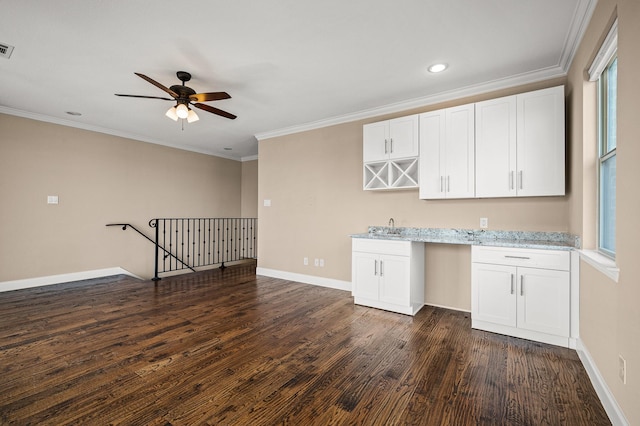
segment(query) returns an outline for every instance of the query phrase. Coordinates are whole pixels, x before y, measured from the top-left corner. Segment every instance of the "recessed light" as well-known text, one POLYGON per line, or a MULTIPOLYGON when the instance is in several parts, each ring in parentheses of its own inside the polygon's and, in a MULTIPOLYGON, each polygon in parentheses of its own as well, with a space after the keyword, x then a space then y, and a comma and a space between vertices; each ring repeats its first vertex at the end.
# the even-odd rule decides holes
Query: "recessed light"
POLYGON ((437 64, 431 65, 428 69, 429 72, 434 73, 438 73, 444 71, 448 66, 447 64, 439 63, 437 64))
POLYGON ((65 112, 69 115, 76 116, 81 116, 82 114, 83 113, 72 111, 67 111, 65 112))

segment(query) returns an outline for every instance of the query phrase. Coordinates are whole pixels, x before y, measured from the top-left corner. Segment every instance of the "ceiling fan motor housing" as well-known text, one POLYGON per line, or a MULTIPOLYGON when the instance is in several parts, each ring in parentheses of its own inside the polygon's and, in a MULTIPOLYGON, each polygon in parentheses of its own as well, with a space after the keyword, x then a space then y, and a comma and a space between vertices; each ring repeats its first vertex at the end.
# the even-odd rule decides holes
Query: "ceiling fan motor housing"
POLYGON ((189 101, 189 97, 197 93, 194 90, 189 87, 182 85, 174 85, 169 88, 174 92, 179 95, 177 99, 179 101, 189 101))

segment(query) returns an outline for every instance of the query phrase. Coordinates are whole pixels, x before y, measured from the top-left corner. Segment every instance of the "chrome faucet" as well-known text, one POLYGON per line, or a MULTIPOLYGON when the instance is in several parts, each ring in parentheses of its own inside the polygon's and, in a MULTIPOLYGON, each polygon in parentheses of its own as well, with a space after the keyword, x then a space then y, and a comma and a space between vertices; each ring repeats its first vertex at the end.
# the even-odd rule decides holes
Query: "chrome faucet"
POLYGON ((394 226, 395 228, 395 222, 393 218, 390 218, 389 221, 388 226, 393 228, 394 226))

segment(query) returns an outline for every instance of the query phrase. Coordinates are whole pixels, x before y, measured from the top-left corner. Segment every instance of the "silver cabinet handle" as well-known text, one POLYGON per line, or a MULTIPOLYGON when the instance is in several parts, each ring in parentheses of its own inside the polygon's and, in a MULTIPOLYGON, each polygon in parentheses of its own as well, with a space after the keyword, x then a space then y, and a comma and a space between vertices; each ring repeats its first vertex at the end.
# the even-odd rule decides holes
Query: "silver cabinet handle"
POLYGON ((514 274, 511 274, 511 285, 510 294, 514 294, 514 274))
POLYGON ((514 184, 513 180, 514 176, 514 171, 510 171, 509 184, 509 189, 512 190, 514 189, 514 184))
POLYGON ((530 259, 530 257, 518 256, 506 255, 503 257, 507 258, 516 259, 522 259, 526 260, 530 259))
POLYGON ((378 261, 376 260, 374 260, 374 275, 378 275, 378 267, 377 269, 378 261))
POLYGON ((383 262, 381 259, 380 264, 380 276, 382 277, 384 275, 383 270, 383 262))
POLYGON ((388 143, 387 139, 385 139, 384 146, 385 146, 384 151, 385 154, 388 154, 388 143))
POLYGON ((523 286, 524 282, 523 280, 524 276, 522 275, 520 275, 520 295, 523 296, 524 294, 523 286))
POLYGON ((440 176, 440 192, 443 192, 443 176, 440 176))
POLYGON ((390 138, 390 153, 393 153, 393 138, 390 138))
POLYGON ((450 176, 447 176, 447 192, 450 192, 450 176))
POLYGON ((519 189, 523 189, 523 172, 521 169, 519 172, 519 189))

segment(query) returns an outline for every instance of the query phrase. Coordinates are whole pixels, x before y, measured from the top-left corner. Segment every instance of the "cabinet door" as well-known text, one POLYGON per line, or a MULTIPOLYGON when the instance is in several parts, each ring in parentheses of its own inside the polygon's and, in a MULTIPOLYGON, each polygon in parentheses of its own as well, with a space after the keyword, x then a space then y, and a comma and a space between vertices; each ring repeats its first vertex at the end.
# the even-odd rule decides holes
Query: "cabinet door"
POLYGON ((476 177, 475 181, 477 197, 503 197, 516 196, 516 118, 516 95, 477 103, 475 111, 476 117, 475 151, 476 155, 476 177))
POLYGON ((520 267, 518 271, 518 294, 517 298, 518 322, 518 328, 567 337, 569 336, 570 314, 569 310, 570 302, 570 280, 568 271, 562 271, 528 268, 520 267))
POLYGON ((565 195, 565 133, 564 88, 561 86, 517 95, 517 187, 519 196, 534 196, 565 195))
POLYGON ((514 327, 517 325, 516 302, 516 281, 516 268, 502 265, 497 265, 472 263, 472 315, 474 320, 484 321, 514 327))
POLYGON ((436 199, 445 197, 444 188, 444 170, 441 170, 441 148, 445 140, 445 114, 444 110, 438 110, 432 112, 421 114, 419 120, 420 131, 419 134, 420 146, 419 177, 419 197, 422 199, 436 199))
POLYGON ((367 124, 363 126, 363 163, 378 161, 382 161, 388 159, 389 121, 380 122, 367 124))
POLYGON ((444 160, 445 178, 445 190, 447 198, 471 198, 475 196, 475 105, 470 104, 446 109, 446 139, 444 160))
POLYGON ((353 252, 352 257, 352 272, 353 292, 354 296, 375 300, 379 300, 379 280, 378 276, 379 270, 379 255, 357 252, 353 252))
POLYGON ((388 150, 390 159, 395 159, 413 157, 417 157, 419 153, 418 122, 418 115, 414 115, 389 120, 389 143, 388 150))
POLYGON ((388 255, 381 256, 380 277, 380 301, 391 303, 404 306, 410 306, 410 271, 410 257, 388 255))

